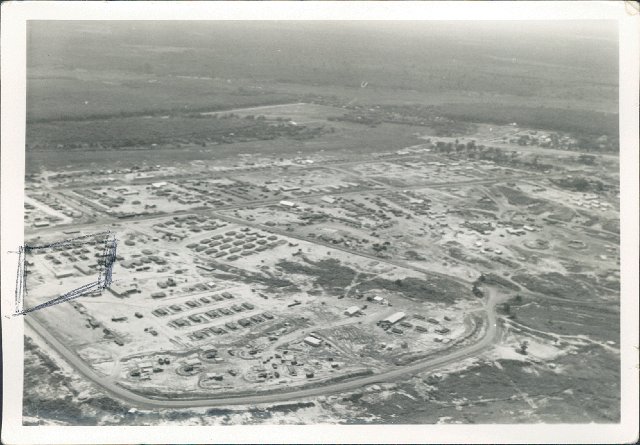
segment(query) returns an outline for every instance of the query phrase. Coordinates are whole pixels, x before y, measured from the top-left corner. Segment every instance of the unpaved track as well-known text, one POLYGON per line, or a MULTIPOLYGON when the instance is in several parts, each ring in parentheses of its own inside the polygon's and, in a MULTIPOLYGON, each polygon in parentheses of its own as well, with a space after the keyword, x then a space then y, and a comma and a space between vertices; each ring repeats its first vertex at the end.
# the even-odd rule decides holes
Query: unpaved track
POLYGON ((483 351, 489 348, 497 341, 499 332, 495 312, 496 296, 491 292, 485 305, 488 323, 486 333, 478 342, 453 351, 445 355, 428 359, 377 374, 343 382, 333 383, 305 389, 285 391, 279 393, 236 396, 228 395, 212 398, 186 400, 164 399, 154 399, 134 393, 118 385, 110 378, 98 374, 87 364, 61 342, 50 334, 47 330, 37 319, 37 314, 29 314, 25 316, 25 322, 55 350, 61 355, 81 374, 113 396, 132 405, 144 408, 175 408, 210 407, 241 405, 254 405, 288 401, 357 389, 363 386, 380 382, 389 381, 438 368, 459 361, 476 356, 483 351))

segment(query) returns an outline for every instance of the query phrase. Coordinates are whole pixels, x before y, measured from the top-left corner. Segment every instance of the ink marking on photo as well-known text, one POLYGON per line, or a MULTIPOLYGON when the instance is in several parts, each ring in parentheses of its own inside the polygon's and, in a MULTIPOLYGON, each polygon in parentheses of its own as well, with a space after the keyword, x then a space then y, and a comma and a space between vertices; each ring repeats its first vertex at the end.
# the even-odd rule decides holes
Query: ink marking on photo
POLYGON ((101 233, 86 235, 43 245, 33 245, 25 244, 18 249, 18 262, 15 291, 15 310, 14 315, 22 315, 83 296, 96 291, 101 291, 109 287, 112 282, 112 274, 117 254, 117 240, 112 232, 107 231, 101 233), (71 290, 55 298, 30 308, 24 308, 24 299, 27 294, 27 269, 29 262, 25 260, 28 253, 49 249, 65 247, 74 248, 91 244, 94 239, 103 237, 103 248, 98 260, 97 276, 95 281, 71 290))

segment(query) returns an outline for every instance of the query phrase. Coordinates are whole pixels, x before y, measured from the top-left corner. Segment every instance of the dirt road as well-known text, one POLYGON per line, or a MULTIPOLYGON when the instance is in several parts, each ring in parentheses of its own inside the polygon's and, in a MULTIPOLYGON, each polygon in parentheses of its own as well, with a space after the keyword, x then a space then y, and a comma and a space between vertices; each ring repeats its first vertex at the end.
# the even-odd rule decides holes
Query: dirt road
POLYGON ((109 378, 98 374, 87 364, 61 342, 50 334, 47 330, 38 320, 35 314, 25 315, 25 322, 55 350, 60 354, 81 374, 113 396, 132 405, 147 408, 173 408, 212 407, 242 405, 253 405, 289 401, 347 391, 356 389, 366 385, 392 380, 431 370, 462 360, 475 356, 492 346, 498 338, 499 331, 494 306, 500 301, 494 293, 490 293, 484 306, 487 316, 487 329, 484 336, 477 342, 453 351, 445 355, 432 358, 372 375, 348 381, 328 384, 311 388, 287 391, 279 393, 235 396, 229 395, 215 398, 184 400, 168 399, 154 399, 134 393, 118 385, 109 378))

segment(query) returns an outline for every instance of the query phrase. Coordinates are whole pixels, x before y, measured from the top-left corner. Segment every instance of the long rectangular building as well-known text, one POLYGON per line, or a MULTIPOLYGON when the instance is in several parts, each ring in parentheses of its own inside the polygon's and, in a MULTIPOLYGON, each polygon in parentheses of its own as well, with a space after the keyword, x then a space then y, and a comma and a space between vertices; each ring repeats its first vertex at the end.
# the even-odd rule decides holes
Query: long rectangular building
POLYGON ((397 312, 380 321, 381 324, 385 324, 390 326, 402 320, 407 316, 404 312, 397 312))

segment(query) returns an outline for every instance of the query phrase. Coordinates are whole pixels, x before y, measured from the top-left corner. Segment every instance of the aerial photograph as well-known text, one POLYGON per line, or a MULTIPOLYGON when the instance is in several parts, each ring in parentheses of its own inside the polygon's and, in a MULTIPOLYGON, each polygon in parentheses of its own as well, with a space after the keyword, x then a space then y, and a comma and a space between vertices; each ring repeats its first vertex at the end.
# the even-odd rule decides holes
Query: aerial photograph
POLYGON ((15 298, 24 324, 23 426, 106 426, 546 424, 618 424, 621 420, 619 76, 618 29, 616 21, 57 21, 35 20, 27 23, 25 229, 15 298))

